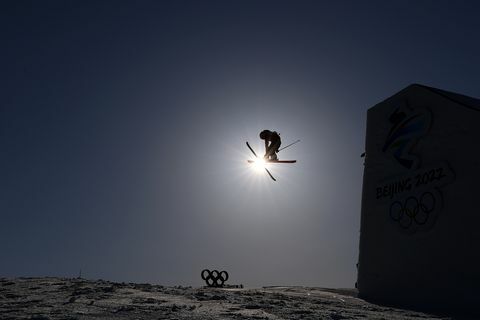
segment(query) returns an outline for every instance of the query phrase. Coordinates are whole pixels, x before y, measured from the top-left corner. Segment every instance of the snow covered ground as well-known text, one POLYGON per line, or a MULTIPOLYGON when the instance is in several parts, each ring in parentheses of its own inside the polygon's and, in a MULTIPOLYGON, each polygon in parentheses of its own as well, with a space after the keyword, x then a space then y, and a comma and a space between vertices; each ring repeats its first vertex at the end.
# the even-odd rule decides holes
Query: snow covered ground
POLYGON ((268 287, 253 289, 224 289, 181 287, 166 287, 158 285, 126 283, 116 283, 100 280, 96 281, 80 279, 50 278, 22 278, 10 279, 0 278, 0 319, 176 319, 330 319, 334 320, 349 319, 446 319, 423 313, 375 305, 355 297, 355 291, 299 287, 268 287))

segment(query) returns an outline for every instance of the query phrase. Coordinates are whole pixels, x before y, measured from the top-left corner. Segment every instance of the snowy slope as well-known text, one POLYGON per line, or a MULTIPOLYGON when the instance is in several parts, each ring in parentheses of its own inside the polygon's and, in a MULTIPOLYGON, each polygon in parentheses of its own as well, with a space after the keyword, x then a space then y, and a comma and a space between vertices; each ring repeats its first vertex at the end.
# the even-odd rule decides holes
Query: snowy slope
POLYGON ((0 279, 0 319, 419 319, 441 319, 437 317, 422 313, 374 305, 357 298, 354 290, 339 290, 297 287, 267 287, 256 289, 222 289, 179 287, 166 287, 158 285, 126 283, 116 283, 100 280, 96 281, 79 279, 49 278, 20 278, 16 279, 0 279))

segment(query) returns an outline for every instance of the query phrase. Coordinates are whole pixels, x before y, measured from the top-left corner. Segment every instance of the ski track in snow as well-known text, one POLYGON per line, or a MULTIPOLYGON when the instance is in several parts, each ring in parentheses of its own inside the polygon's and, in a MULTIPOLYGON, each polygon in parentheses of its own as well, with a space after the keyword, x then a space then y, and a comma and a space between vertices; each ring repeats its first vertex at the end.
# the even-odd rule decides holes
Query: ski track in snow
POLYGON ((12 279, 0 278, 0 319, 35 319, 39 320, 58 319, 230 319, 327 319, 335 320, 352 319, 450 319, 418 312, 375 305, 355 297, 355 290, 340 290, 302 287, 266 287, 258 289, 225 289, 217 288, 167 287, 159 285, 127 283, 117 283, 101 280, 68 279, 64 278, 20 278, 12 279))

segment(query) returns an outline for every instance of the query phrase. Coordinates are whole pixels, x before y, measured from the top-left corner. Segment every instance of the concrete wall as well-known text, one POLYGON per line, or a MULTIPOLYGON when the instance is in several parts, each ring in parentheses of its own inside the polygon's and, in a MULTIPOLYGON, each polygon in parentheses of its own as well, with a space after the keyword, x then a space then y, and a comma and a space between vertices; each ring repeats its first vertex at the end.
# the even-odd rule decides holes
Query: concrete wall
POLYGON ((393 96, 369 109, 367 119, 366 152, 363 187, 361 219, 360 247, 357 285, 361 297, 392 304, 442 310, 461 308, 471 308, 473 303, 480 302, 478 290, 480 283, 480 161, 480 111, 423 86, 411 85, 393 96))

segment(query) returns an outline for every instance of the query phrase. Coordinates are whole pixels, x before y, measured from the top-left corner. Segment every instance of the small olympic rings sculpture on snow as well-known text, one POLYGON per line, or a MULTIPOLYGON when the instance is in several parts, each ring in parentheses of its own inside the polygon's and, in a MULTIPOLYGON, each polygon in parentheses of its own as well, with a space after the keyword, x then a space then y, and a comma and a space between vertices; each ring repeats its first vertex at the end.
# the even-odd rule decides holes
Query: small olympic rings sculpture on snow
POLYGON ((201 273, 201 275, 202 279, 206 282, 207 286, 212 287, 222 287, 229 277, 228 272, 224 271, 219 272, 218 270, 213 270, 211 271, 207 269, 204 269, 201 273))
POLYGON ((428 191, 422 194, 419 198, 412 196, 408 197, 404 202, 397 201, 393 202, 390 206, 390 217, 395 221, 399 223, 402 228, 407 229, 411 226, 414 222, 419 225, 425 225, 429 218, 430 213, 434 211, 436 204, 436 200, 434 194, 428 191))

